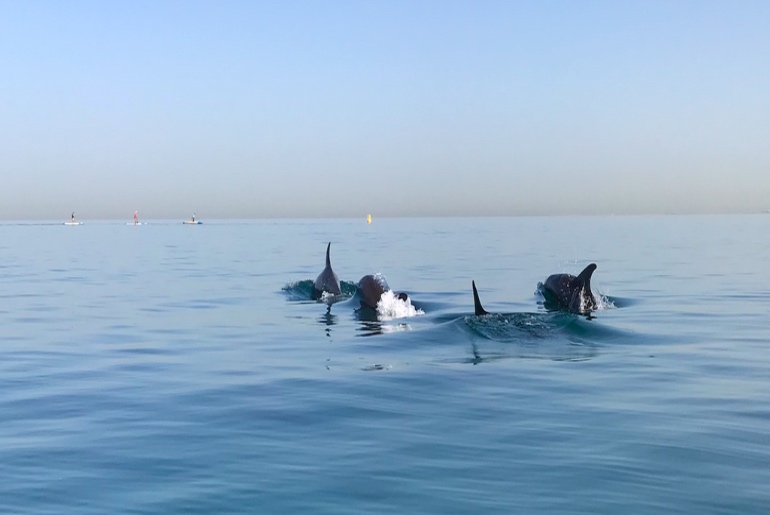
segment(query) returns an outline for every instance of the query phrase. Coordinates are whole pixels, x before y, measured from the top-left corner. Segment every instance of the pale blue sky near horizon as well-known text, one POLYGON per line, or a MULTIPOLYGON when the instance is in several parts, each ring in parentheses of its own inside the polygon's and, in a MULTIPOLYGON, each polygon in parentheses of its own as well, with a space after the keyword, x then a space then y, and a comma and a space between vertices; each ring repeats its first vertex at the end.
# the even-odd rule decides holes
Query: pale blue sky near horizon
POLYGON ((80 219, 143 218, 187 218, 195 211, 200 218, 406 216, 562 214, 716 213, 767 211, 770 201, 770 2, 758 1, 288 1, 0 1, 0 170, 0 219, 61 219, 75 211, 80 219))

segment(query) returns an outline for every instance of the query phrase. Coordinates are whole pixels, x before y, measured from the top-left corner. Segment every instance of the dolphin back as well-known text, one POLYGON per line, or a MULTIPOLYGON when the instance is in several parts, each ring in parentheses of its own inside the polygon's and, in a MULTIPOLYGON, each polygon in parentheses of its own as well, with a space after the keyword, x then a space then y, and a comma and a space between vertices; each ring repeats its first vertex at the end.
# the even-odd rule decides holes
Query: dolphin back
POLYGON ((581 314, 585 314, 597 308, 597 302, 591 290, 590 283, 592 275, 598 266, 594 263, 591 263, 576 277, 569 274, 555 274, 548 277, 545 283, 543 292, 547 302, 551 303, 555 307, 568 310, 574 313, 581 314))
POLYGON ((327 246, 326 257, 326 264, 324 269, 315 280, 314 285, 314 298, 320 298, 324 292, 336 295, 341 294, 341 285, 338 277, 331 267, 330 258, 330 242, 327 246))
POLYGON ((489 314, 482 306, 480 301, 475 283, 475 281, 472 281, 472 285, 474 301, 474 305, 475 315, 477 316, 489 314))
POLYGON ((378 274, 377 276, 371 275, 366 275, 360 279, 357 285, 357 290, 362 306, 368 307, 372 309, 376 309, 383 293, 390 290, 384 278, 378 274))
POLYGON ((598 266, 594 263, 591 263, 576 277, 571 282, 570 288, 573 292, 569 307, 573 311, 579 313, 583 313, 597 308, 597 303, 591 289, 590 283, 592 275, 598 266))

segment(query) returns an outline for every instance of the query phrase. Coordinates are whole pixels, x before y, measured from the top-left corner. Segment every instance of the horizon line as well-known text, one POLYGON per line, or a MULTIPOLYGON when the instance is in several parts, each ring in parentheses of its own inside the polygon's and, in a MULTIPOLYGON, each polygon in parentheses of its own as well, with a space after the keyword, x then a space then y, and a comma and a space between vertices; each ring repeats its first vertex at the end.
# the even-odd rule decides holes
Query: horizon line
MULTIPOLYGON (((715 212, 657 212, 635 213, 560 213, 504 214, 450 214, 392 215, 372 216, 372 220, 381 219, 449 218, 501 218, 576 217, 632 217, 655 216, 718 216, 770 214, 770 210, 764 211, 737 211, 715 212)), ((265 216, 233 217, 213 215, 204 219, 221 221, 236 220, 352 220, 358 219, 367 220, 367 215, 349 216, 265 216)), ((67 218, 0 218, 0 223, 18 223, 22 222, 41 223, 63 223, 71 220, 67 218)), ((76 217, 75 221, 114 222, 123 221, 131 225, 134 218, 110 217, 84 218, 76 217)), ((139 222, 148 221, 181 223, 191 218, 174 218, 160 217, 158 218, 140 218, 139 222)), ((196 216, 196 220, 203 221, 204 218, 196 216)))

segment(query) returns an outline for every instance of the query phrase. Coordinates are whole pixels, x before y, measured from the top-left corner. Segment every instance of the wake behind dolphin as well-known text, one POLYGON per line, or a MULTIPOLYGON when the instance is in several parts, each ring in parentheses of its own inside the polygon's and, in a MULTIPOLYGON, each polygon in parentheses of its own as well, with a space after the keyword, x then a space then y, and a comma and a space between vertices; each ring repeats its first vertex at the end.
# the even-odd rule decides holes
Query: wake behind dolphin
MULTIPOLYGON (((474 315, 461 317, 462 323, 471 333, 474 338, 480 337, 486 340, 524 345, 539 344, 548 342, 559 347, 563 346, 565 334, 569 338, 567 328, 576 322, 576 317, 565 312, 543 313, 519 312, 489 312, 484 309, 480 301, 475 281, 472 281, 474 304, 474 315)), ((569 342, 570 346, 576 342, 569 342)))
POLYGON ((323 298, 324 294, 339 295, 341 294, 341 288, 340 281, 336 274, 331 267, 330 258, 330 242, 328 243, 326 254, 326 266, 316 279, 313 286, 313 299, 316 300, 323 298))

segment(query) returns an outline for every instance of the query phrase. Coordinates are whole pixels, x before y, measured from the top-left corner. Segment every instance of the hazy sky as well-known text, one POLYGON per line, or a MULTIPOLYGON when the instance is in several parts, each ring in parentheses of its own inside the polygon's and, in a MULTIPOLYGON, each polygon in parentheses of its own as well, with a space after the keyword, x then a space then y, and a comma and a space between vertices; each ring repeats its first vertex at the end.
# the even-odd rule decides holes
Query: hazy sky
POLYGON ((142 218, 207 218, 538 214, 753 212, 770 209, 770 1, 689 1, 371 1, 68 1, 0 0, 0 219, 65 219, 74 210, 80 219, 131 218, 136 209, 142 218))

